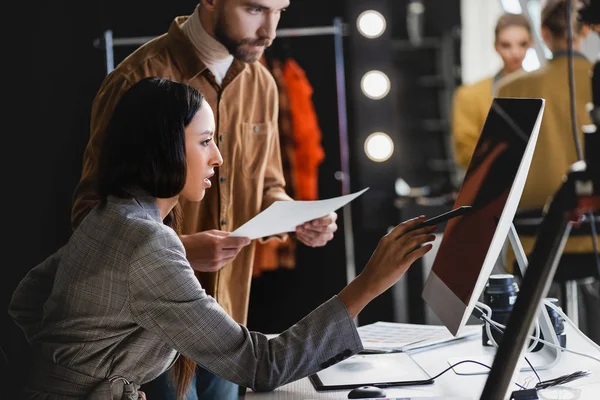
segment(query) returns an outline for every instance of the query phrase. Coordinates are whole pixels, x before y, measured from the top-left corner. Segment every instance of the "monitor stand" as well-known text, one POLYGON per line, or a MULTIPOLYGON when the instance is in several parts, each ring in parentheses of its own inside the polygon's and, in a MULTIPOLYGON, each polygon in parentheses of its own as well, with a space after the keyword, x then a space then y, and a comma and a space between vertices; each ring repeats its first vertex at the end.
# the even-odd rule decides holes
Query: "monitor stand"
MULTIPOLYGON (((534 352, 527 352, 526 356, 528 360, 536 370, 550 369, 558 363, 562 352, 557 348, 544 345, 541 350, 534 352)), ((538 323, 544 340, 560 347, 560 345, 545 305, 542 303, 538 312, 538 323)), ((514 224, 511 224, 508 236, 521 272, 524 277, 528 264, 528 260, 517 234, 514 224)), ((468 375, 487 374, 490 370, 476 364, 466 363, 457 366, 453 368, 455 372, 460 375, 468 375)), ((473 356, 453 357, 448 360, 449 365, 453 365, 460 361, 469 359, 491 366, 495 354, 495 350, 488 355, 482 356, 473 356)), ((531 371, 531 369, 525 360, 521 360, 520 365, 520 371, 531 371)))

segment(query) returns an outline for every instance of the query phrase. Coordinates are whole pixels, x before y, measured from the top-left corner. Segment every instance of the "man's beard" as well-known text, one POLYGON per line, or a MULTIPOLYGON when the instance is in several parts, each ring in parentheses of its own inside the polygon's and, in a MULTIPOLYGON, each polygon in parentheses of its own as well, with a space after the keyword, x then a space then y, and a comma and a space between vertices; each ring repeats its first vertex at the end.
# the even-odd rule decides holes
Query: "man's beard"
POLYGON ((237 59, 246 63, 253 63, 259 60, 262 55, 263 51, 255 51, 251 50, 246 46, 262 46, 266 47, 270 46, 271 42, 269 39, 243 39, 239 41, 234 40, 227 32, 227 25, 223 18, 218 18, 215 30, 215 35, 217 40, 226 47, 229 52, 237 59))

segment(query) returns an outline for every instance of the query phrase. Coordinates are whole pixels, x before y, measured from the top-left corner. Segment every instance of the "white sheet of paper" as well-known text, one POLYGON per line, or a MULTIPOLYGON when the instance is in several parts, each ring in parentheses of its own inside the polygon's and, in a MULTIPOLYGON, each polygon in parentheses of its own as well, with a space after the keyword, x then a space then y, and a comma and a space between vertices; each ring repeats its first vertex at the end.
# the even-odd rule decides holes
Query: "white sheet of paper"
POLYGON ((367 191, 370 188, 366 188, 358 192, 343 196, 323 200, 309 201, 277 201, 260 213, 230 234, 231 237, 246 237, 254 239, 289 232, 295 231, 297 226, 314 219, 323 217, 329 213, 337 210, 367 191))

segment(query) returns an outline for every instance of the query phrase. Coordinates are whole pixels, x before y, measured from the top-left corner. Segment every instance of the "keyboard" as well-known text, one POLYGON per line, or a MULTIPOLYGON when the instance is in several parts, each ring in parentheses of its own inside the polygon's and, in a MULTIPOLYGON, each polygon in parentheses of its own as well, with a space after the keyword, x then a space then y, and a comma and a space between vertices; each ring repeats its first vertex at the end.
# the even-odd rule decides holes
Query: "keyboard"
POLYGON ((357 328, 365 351, 370 352, 382 353, 389 352, 401 352, 439 345, 471 336, 481 333, 481 325, 469 325, 465 326, 460 334, 455 337, 449 332, 445 326, 381 322, 378 322, 357 328))

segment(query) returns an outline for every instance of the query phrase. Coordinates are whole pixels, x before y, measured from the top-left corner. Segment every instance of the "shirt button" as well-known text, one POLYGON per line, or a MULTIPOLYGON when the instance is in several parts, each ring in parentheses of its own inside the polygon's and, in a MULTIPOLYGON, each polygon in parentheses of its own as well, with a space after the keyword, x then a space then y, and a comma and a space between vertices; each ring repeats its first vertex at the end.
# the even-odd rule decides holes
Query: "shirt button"
POLYGON ((259 132, 259 127, 258 125, 254 125, 253 130, 256 134, 257 133, 259 132))
POLYGON ((222 135, 219 136, 219 141, 222 142, 224 141, 224 136, 222 135))
POLYGON ((226 182, 226 178, 224 177, 220 177, 220 181, 221 183, 225 183, 226 182))
POLYGON ((222 220, 221 221, 221 225, 226 225, 226 220, 224 219, 222 220))

